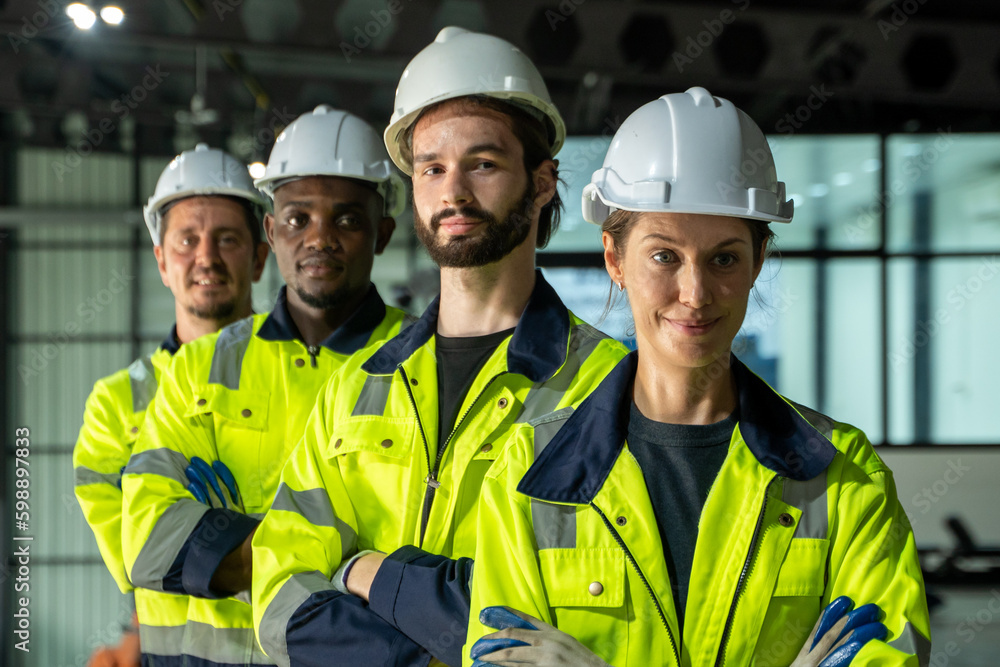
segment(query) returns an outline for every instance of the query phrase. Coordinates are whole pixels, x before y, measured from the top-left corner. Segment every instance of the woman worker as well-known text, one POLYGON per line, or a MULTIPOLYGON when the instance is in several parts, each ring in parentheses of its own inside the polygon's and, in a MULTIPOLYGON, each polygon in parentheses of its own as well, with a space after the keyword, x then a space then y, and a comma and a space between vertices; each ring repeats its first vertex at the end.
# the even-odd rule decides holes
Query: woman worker
MULTIPOLYGON (((768 222, 791 222, 792 210, 763 134, 746 114, 700 87, 683 93, 667 95, 635 111, 616 133, 603 165, 583 192, 584 218, 601 225, 606 267, 615 285, 629 296, 638 346, 577 410, 556 412, 521 427, 491 470, 482 489, 468 644, 478 664, 766 666, 852 665, 927 665, 930 643, 925 594, 911 527, 898 501, 892 475, 861 431, 781 397, 730 352, 772 237, 768 222), (887 633, 874 623, 845 638, 827 628, 845 612, 846 598, 878 604, 887 633), (834 656, 834 640, 854 644, 834 656)), ((868 604, 862 617, 848 620, 851 627, 874 621, 868 604)), ((845 316, 839 326, 857 326, 845 316)))

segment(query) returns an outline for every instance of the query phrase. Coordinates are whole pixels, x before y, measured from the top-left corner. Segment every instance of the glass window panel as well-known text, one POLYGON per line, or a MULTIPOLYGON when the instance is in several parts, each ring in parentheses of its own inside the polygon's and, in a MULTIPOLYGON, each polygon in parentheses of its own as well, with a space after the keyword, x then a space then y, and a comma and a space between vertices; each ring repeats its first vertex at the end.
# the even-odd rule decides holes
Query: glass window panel
POLYGON ((564 205, 564 210, 558 232, 552 237, 546 250, 561 252, 601 252, 600 228, 587 222, 582 218, 581 201, 584 187, 590 183, 593 172, 602 167, 605 155, 610 144, 611 133, 605 136, 568 137, 557 157, 559 161, 559 173, 562 180, 557 187, 564 205))
POLYGON ((897 135, 887 138, 888 181, 886 198, 889 229, 888 247, 893 252, 920 251, 966 251, 1000 247, 1000 170, 997 166, 997 156, 1000 152, 1000 134, 974 134, 954 135, 943 131, 935 134, 919 135, 897 135))
POLYGON ((879 245, 879 214, 876 195, 880 179, 879 137, 875 135, 853 135, 768 137, 775 162, 778 178, 786 183, 786 194, 796 202, 793 223, 772 225, 779 236, 780 247, 791 250, 804 250, 820 247, 855 250, 875 248, 879 245))
POLYGON ((1000 376, 1000 355, 996 355, 995 332, 1000 325, 1000 279, 995 279, 1000 270, 997 257, 921 260, 906 259, 892 260, 889 272, 889 339, 888 360, 890 388, 890 434, 892 442, 975 443, 995 443, 1000 441, 1000 430, 995 417, 997 403, 996 378, 1000 376))
POLYGON ((619 291, 615 288, 613 306, 606 316, 602 319, 611 289, 611 281, 605 268, 554 268, 542 270, 544 275, 570 310, 576 315, 616 339, 624 342, 631 348, 635 347, 634 331, 631 326, 633 320, 625 298, 618 298, 619 291))
POLYGON ((124 334, 128 328, 132 281, 130 257, 128 250, 92 250, 84 251, 73 249, 46 250, 24 249, 17 253, 16 263, 20 278, 17 282, 18 325, 22 335, 56 336, 71 340, 82 334, 124 334))

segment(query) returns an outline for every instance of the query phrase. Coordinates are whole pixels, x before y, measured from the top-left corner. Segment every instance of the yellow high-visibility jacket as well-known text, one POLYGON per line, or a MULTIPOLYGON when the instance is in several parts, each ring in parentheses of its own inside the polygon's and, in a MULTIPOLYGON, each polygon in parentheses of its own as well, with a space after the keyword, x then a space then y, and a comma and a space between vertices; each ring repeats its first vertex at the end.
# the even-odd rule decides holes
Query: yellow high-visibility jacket
POLYGON ((629 355, 575 412, 555 412, 520 428, 484 481, 465 661, 472 643, 494 630, 478 622, 481 609, 502 604, 526 612, 574 636, 609 664, 617 666, 787 667, 798 653, 826 604, 844 594, 858 604, 876 602, 886 614, 887 641, 871 641, 855 656, 851 666, 927 665, 930 646, 929 621, 923 582, 911 527, 896 496, 892 475, 860 430, 787 401, 733 357, 733 370, 739 392, 739 421, 726 458, 712 486, 700 518, 681 637, 657 522, 641 471, 626 442, 636 355, 629 355))
MULTIPOLYGON (((425 665, 432 655, 447 662, 450 652, 458 659, 466 624, 433 629, 452 598, 462 605, 460 593, 446 600, 406 599, 405 561, 426 553, 456 558, 473 556, 476 536, 476 509, 483 478, 515 424, 581 402, 625 353, 624 347, 571 314, 538 271, 534 290, 513 334, 502 341, 472 382, 444 451, 438 452, 438 384, 434 334, 437 326, 437 300, 414 325, 375 352, 354 356, 331 380, 311 416, 303 438, 285 466, 276 499, 253 538, 253 597, 255 622, 262 647, 281 665, 425 665), (361 548, 395 553, 384 562, 372 587, 369 606, 336 591, 330 579, 342 561, 361 548), (432 628, 430 641, 420 643, 406 628, 409 621, 432 628), (426 529, 420 534, 426 510, 426 529)), ((466 573, 451 581, 461 589, 466 573)))
MULTIPOLYGON (((125 571, 122 554, 122 508, 121 471, 127 463, 143 422, 147 407, 156 392, 159 376, 179 347, 176 341, 176 330, 172 329, 170 335, 152 355, 138 359, 126 368, 96 382, 86 404, 83 423, 73 453, 75 495, 94 534, 103 560, 122 593, 132 593, 133 587, 125 571)), ((188 612, 188 596, 136 588, 134 594, 142 651, 154 665, 179 657, 179 644, 168 640, 182 636, 188 612)))
POLYGON ((148 411, 147 418, 123 478, 124 497, 123 542, 125 565, 135 586, 191 594, 182 651, 187 661, 201 666, 271 664, 254 639, 251 611, 244 591, 238 598, 212 589, 210 582, 223 558, 247 538, 273 499, 282 465, 300 436, 322 386, 351 354, 396 335, 406 316, 402 311, 386 307, 373 286, 357 311, 319 346, 307 348, 287 310, 285 288, 281 290, 274 310, 268 315, 254 315, 189 344, 177 354, 148 411), (227 508, 208 509, 189 492, 185 470, 193 457, 225 463, 236 480, 246 514, 227 508))

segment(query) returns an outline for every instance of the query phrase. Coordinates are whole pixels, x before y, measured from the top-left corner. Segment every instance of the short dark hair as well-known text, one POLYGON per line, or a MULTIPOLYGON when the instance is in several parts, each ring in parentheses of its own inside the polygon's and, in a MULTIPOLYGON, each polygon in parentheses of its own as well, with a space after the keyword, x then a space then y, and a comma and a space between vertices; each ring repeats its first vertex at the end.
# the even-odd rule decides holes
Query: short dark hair
MULTIPOLYGON (((521 107, 487 95, 472 95, 464 97, 448 99, 423 109, 414 121, 404 131, 400 149, 404 160, 413 165, 412 138, 414 127, 424 115, 445 104, 458 100, 497 112, 509 118, 511 129, 523 148, 523 163, 531 184, 530 174, 544 161, 553 159, 549 135, 544 122, 521 107)), ((540 249, 546 247, 552 236, 558 229, 563 208, 563 204, 557 188, 552 199, 540 210, 536 246, 540 249)), ((535 195, 534 186, 528 191, 535 195)), ((558 182, 558 167, 555 175, 558 182)))
MULTIPOLYGON (((203 196, 211 196, 223 198, 239 204, 243 210, 245 219, 252 238, 252 244, 254 248, 262 242, 261 222, 263 215, 263 208, 245 198, 227 195, 199 195, 203 196)), ((161 244, 166 235, 168 223, 168 214, 175 204, 187 197, 170 202, 161 212, 159 235, 161 244)))

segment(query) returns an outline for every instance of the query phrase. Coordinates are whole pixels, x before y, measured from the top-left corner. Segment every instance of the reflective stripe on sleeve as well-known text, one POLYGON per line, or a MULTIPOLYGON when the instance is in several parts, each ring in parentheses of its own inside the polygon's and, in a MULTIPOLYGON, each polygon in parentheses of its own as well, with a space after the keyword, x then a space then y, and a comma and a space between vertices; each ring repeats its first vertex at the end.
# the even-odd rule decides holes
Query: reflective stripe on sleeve
POLYGON ((278 665, 288 667, 290 663, 287 648, 286 630, 291 617, 300 606, 314 594, 323 591, 334 590, 331 582, 318 571, 295 573, 285 582, 266 608, 261 618, 259 635, 264 650, 275 659, 278 665))
POLYGON ((803 481, 785 479, 782 495, 782 500, 786 503, 802 510, 802 515, 793 537, 798 538, 817 538, 824 539, 828 537, 827 475, 825 471, 812 479, 803 481))
POLYGON ((336 528, 340 536, 342 545, 342 560, 355 553, 357 549, 357 536, 354 530, 346 523, 334 514, 331 501, 325 489, 317 488, 301 491, 294 491, 284 483, 281 483, 277 492, 271 509, 292 512, 304 517, 309 523, 315 526, 336 528))
POLYGON ((118 487, 121 476, 119 472, 109 473, 100 473, 84 466, 78 466, 74 468, 74 485, 77 487, 96 484, 107 484, 118 487))
POLYGON ((163 592, 163 581, 184 545, 200 519, 209 509, 197 501, 184 499, 173 503, 160 517, 141 549, 131 570, 131 579, 135 585, 163 592))
POLYGON ((249 317, 224 328, 220 332, 216 341, 208 382, 222 385, 232 390, 239 390, 239 385, 243 359, 252 336, 253 318, 249 317))
POLYGON ((926 667, 930 664, 931 641, 918 632, 908 621, 903 628, 899 636, 887 644, 898 650, 908 654, 915 654, 918 658, 920 667, 926 667))
POLYGON ((133 412, 141 412, 145 410, 155 395, 157 384, 153 365, 149 358, 141 358, 135 360, 128 368, 128 372, 132 394, 133 412))
POLYGON ((153 626, 140 623, 139 630, 141 653, 156 656, 180 656, 182 652, 183 641, 185 632, 185 626, 153 626))
POLYGON ((185 473, 185 469, 189 464, 188 458, 178 451, 167 448, 158 448, 141 452, 132 456, 125 470, 125 474, 153 474, 177 481, 187 488, 188 480, 185 473))
POLYGON ((183 650, 186 655, 222 665, 273 665, 277 663, 265 654, 258 644, 252 627, 221 628, 188 619, 185 633, 183 650))

